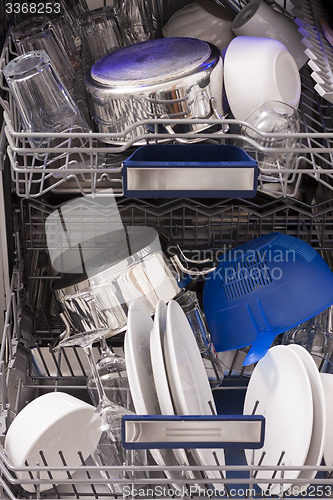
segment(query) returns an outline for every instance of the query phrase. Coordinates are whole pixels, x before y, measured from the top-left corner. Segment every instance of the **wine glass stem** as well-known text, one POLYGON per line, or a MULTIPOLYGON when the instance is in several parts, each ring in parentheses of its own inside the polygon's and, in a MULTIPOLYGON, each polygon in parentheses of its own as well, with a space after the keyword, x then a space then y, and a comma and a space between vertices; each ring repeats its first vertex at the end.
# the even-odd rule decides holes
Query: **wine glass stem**
POLYGON ((100 414, 106 407, 109 407, 111 403, 107 397, 104 390, 96 365, 93 355, 92 344, 83 346, 83 349, 86 355, 96 387, 97 392, 98 396, 98 404, 97 408, 100 414))
POLYGON ((110 356, 114 356, 114 354, 113 352, 109 347, 107 343, 104 335, 100 337, 100 345, 102 357, 107 355, 110 356))

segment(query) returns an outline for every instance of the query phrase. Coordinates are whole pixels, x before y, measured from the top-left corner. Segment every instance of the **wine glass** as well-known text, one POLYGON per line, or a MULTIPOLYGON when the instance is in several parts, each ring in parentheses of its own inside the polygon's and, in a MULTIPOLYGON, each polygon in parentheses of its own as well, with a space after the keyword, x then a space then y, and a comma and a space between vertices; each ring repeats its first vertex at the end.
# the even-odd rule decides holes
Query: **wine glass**
MULTIPOLYGON (((100 349, 101 353, 99 358, 96 363, 96 369, 106 395, 110 401, 123 407, 130 411, 134 412, 134 408, 130 392, 129 384, 126 369, 125 359, 121 356, 117 355, 107 344, 105 336, 100 338, 100 349)), ((91 373, 87 379, 87 388, 93 403, 96 407, 98 404, 98 389, 94 377, 91 373)))
MULTIPOLYGON (((61 339, 55 348, 57 350, 66 347, 81 346, 86 356, 93 378, 96 389, 97 399, 96 412, 100 418, 102 434, 97 447, 92 457, 97 464, 102 467, 109 466, 122 466, 128 461, 126 451, 122 446, 121 437, 121 420, 124 415, 131 415, 134 413, 127 409, 109 400, 106 395, 97 369, 92 346, 96 341, 100 341, 110 331, 107 329, 98 329, 93 331, 75 334, 61 339)), ((122 486, 113 480, 122 479, 125 477, 121 469, 110 472, 105 470, 105 476, 113 481, 108 485, 113 493, 122 493, 122 486)), ((131 455, 131 461, 133 465, 143 466, 143 454, 138 451, 133 451, 131 455)), ((142 477, 144 473, 139 472, 135 472, 135 477, 142 477)))

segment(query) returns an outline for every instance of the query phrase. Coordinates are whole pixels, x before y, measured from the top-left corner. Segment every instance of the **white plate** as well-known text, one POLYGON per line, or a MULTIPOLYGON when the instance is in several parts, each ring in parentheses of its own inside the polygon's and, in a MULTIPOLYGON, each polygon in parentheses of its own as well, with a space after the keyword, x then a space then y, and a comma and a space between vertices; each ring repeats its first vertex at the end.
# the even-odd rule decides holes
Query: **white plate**
MULTIPOLYGON (((256 414, 265 416, 266 421, 264 446, 257 450, 244 450, 248 464, 257 464, 265 451, 265 455, 261 465, 272 466, 272 469, 277 465, 283 452, 282 463, 288 466, 303 466, 307 457, 313 428, 313 404, 311 386, 307 372, 302 362, 295 352, 285 346, 273 346, 256 366, 250 379, 245 397, 244 408, 244 415, 251 415, 257 401, 259 402, 256 410, 256 414)), ((278 494, 292 486, 292 480, 299 476, 300 470, 284 471, 284 478, 280 484, 272 484, 268 481, 272 478, 273 470, 260 470, 257 475, 257 479, 268 479, 267 483, 259 483, 260 488, 265 489, 270 488, 270 494, 278 494)), ((275 479, 281 478, 281 472, 276 472, 275 479)))
MULTIPOLYGON (((164 351, 168 378, 176 413, 186 415, 210 415, 216 412, 215 404, 205 368, 200 353, 198 346, 186 316, 181 307, 176 301, 172 300, 168 303, 167 316, 167 323, 164 344, 164 351)), ((222 467, 225 463, 224 449, 195 449, 191 451, 198 464, 204 467, 217 464, 215 456, 222 467)), ((222 479, 219 471, 209 471, 205 472, 209 479, 222 479)), ((223 491, 223 483, 216 483, 215 488, 223 491)))
POLYGON ((320 373, 320 377, 322 382, 325 397, 326 419, 326 433, 324 449, 323 453, 326 466, 331 467, 333 466, 333 427, 332 423, 333 417, 333 374, 327 373, 320 373))
MULTIPOLYGON (((161 299, 157 304, 155 313, 154 322, 150 337, 150 350, 152 367, 154 380, 161 413, 163 415, 175 415, 175 413, 170 391, 165 365, 163 350, 164 336, 166 329, 167 306, 161 299)), ((184 449, 174 449, 173 451, 179 465, 189 465, 189 462, 186 453, 184 449)), ((195 475, 190 471, 186 471, 186 477, 193 479, 195 475)))
MULTIPOLYGON (((313 466, 315 470, 305 470, 300 473, 298 477, 300 479, 313 479, 316 475, 316 468, 320 465, 323 455, 325 441, 326 427, 326 420, 325 397, 322 381, 320 377, 318 369, 314 360, 308 351, 302 346, 294 344, 289 344, 287 347, 297 354, 305 366, 310 382, 312 392, 313 404, 313 426, 311 439, 308 454, 306 459, 304 465, 309 466, 313 466)), ((304 484, 302 488, 306 488, 304 484)))
MULTIPOLYGON (((129 306, 127 331, 125 335, 124 346, 125 357, 127 374, 132 398, 136 414, 141 415, 157 415, 161 413, 154 384, 150 353, 150 336, 153 325, 153 321, 145 306, 141 301, 137 300, 132 302, 129 306)), ((157 464, 161 466, 179 466, 172 449, 150 449, 150 453, 157 464)), ((181 479, 181 471, 168 471, 164 469, 165 475, 170 479, 181 479)), ((176 489, 180 489, 180 485, 172 484, 176 489)))

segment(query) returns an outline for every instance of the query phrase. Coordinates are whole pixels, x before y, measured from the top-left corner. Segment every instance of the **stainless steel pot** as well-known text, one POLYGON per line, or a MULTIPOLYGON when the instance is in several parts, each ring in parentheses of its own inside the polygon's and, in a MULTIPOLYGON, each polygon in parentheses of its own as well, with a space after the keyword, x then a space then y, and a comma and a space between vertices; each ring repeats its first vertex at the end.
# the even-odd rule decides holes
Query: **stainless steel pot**
POLYGON ((176 296, 180 291, 177 281, 170 269, 167 260, 162 251, 158 234, 153 228, 134 226, 119 231, 119 240, 117 245, 107 251, 103 256, 99 252, 97 258, 85 263, 87 271, 83 274, 65 274, 59 279, 55 280, 53 287, 56 299, 59 304, 63 314, 63 320, 67 321, 72 333, 88 333, 98 329, 108 329, 108 335, 113 335, 126 328, 128 307, 132 301, 138 299, 143 301, 152 315, 159 299, 167 302, 176 296), (125 245, 128 249, 127 258, 123 257, 125 245))
MULTIPOLYGON (((168 38, 151 40, 121 49, 98 60, 93 66, 86 80, 86 86, 91 102, 91 111, 99 132, 124 134, 118 138, 105 138, 106 142, 124 142, 130 140, 137 144, 144 142, 138 136, 155 131, 152 126, 140 125, 125 133, 126 129, 145 119, 160 118, 178 119, 183 118, 209 118, 223 115, 222 95, 223 79, 223 62, 220 51, 216 46, 200 40, 191 38, 168 38)), ((181 125, 160 128, 159 132, 177 132, 182 133, 199 131, 212 126, 208 124, 199 124, 181 125)))

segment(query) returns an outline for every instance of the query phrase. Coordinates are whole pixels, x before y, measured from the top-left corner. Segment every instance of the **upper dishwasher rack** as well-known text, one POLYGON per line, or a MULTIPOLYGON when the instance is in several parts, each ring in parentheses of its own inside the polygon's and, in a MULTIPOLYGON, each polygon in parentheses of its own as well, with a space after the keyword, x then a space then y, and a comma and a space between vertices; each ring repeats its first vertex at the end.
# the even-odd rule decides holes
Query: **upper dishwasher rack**
MULTIPOLYGON (((53 137, 61 139, 62 147, 38 149, 30 147, 28 139, 34 135, 22 131, 18 113, 3 76, 2 69, 16 54, 9 33, 1 55, 0 68, 0 86, 3 91, 2 105, 4 109, 4 131, 7 141, 7 155, 10 161, 13 184, 17 195, 24 198, 35 198, 52 191, 52 195, 69 187, 82 195, 93 194, 104 188, 112 188, 116 196, 124 196, 124 190, 122 172, 122 163, 135 149, 134 140, 124 140, 129 128, 121 134, 104 134, 95 132, 87 134, 47 134, 37 133, 39 137, 53 137), (74 148, 70 145, 75 137, 81 137, 84 147, 74 148), (107 135, 109 140, 116 139, 120 143, 108 144, 100 140, 107 135)), ((309 65, 305 65, 301 70, 302 96, 299 109, 301 117, 301 132, 293 135, 301 140, 301 147, 292 149, 296 159, 294 169, 269 169, 270 174, 276 175, 275 182, 264 182, 259 175, 258 190, 275 198, 302 198, 302 186, 311 183, 324 189, 326 198, 332 198, 333 182, 333 105, 319 95, 315 89, 309 65)), ((184 119, 171 120, 151 119, 137 122, 131 127, 141 129, 144 124, 149 131, 134 139, 144 144, 154 144, 159 139, 167 137, 171 141, 182 142, 192 139, 204 140, 217 144, 221 143, 234 144, 243 147, 249 142, 254 149, 265 152, 273 151, 242 136, 240 132, 240 125, 247 123, 231 119, 219 119, 198 119, 194 122, 213 125, 215 132, 205 131, 188 134, 184 133, 170 135, 160 133, 160 125, 186 124, 194 120, 184 119)), ((315 11, 318 0, 309 0, 315 11)), ((307 13, 306 22, 310 23, 311 8, 307 13)), ((290 150, 281 148, 278 150, 290 154, 290 150)), ((276 134, 268 134, 274 138, 276 134)), ((268 173, 267 169, 261 173, 268 173)))

